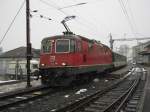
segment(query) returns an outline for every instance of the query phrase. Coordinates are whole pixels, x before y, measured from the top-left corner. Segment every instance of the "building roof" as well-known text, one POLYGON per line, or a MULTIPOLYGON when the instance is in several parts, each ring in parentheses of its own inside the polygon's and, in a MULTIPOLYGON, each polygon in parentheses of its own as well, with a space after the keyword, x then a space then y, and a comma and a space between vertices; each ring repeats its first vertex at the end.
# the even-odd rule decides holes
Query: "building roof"
POLYGON ((138 54, 142 55, 150 55, 150 51, 143 51, 138 54))
MULTIPOLYGON (((26 58, 26 47, 20 47, 3 53, 0 55, 0 58, 26 58)), ((33 58, 39 58, 40 54, 40 50, 38 49, 36 49, 32 48, 32 52, 33 58)))
POLYGON ((150 44, 150 41, 146 41, 148 42, 140 43, 137 45, 132 47, 134 48, 142 46, 144 46, 144 47, 150 44))

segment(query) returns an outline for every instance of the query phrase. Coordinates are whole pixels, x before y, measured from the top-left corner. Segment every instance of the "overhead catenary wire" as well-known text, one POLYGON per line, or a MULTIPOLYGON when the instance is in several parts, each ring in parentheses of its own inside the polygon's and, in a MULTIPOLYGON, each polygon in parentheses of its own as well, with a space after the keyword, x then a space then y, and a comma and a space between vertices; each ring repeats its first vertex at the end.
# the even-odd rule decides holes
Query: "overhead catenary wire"
MULTIPOLYGON (((91 31, 94 29, 92 28, 96 28, 95 27, 91 27, 91 25, 93 23, 89 22, 91 23, 87 22, 88 21, 83 18, 83 17, 79 16, 81 17, 77 17, 74 21, 75 21, 81 25, 82 25, 86 28, 90 28, 92 30, 87 31, 90 32, 93 34, 91 31), (85 22, 90 24, 90 25, 86 24, 83 23, 78 20, 78 18, 83 19, 83 21, 87 21, 85 22)), ((65 16, 69 16, 70 14, 65 12, 64 10, 63 12, 63 8, 57 6, 57 4, 53 5, 50 3, 44 0, 38 0, 44 4, 57 10, 64 14, 65 16)), ((67 8, 71 8, 66 6, 65 5, 65 9, 67 8)), ((72 6, 76 6, 74 5, 69 5, 72 6)), ((77 5, 79 4, 81 3, 77 3, 77 5)), ((87 1, 86 4, 88 3, 87 1)), ((75 12, 75 11, 74 10, 74 12, 75 12)), ((94 24, 94 26, 95 26, 95 25, 94 24)))
MULTIPOLYGON (((92 32, 94 28, 95 29, 97 30, 95 24, 90 21, 87 21, 84 17, 80 15, 81 16, 77 16, 75 20, 78 24, 83 26, 89 31, 87 32, 91 32, 91 34, 95 34, 92 32), (83 21, 85 22, 83 22, 79 21, 82 20, 83 21), (92 23, 93 27, 91 25, 92 23), (85 23, 86 23, 86 24, 85 25, 85 23), (87 29, 88 28, 90 29, 87 29), (80 19, 80 20, 79 20, 79 19, 80 19)), ((62 8, 60 8, 58 9, 64 10, 68 8, 70 8, 70 6, 72 7, 71 9, 71 11, 72 9, 74 13, 79 13, 74 9, 76 8, 74 8, 71 6, 75 6, 76 5, 70 5, 68 6, 66 6, 62 8)), ((77 7, 78 5, 79 4, 81 3, 76 3, 77 7)), ((87 2, 85 3, 83 4, 85 4, 89 3, 87 2)), ((81 5, 83 3, 82 1, 81 5)), ((74 1, 75 0, 73 0, 73 1, 74 1)), ((64 3, 65 3, 65 2, 64 1, 64 3)))
POLYGON ((23 1, 19 9, 11 22, 7 29, 5 33, 2 37, 0 41, 0 46, 2 43, 9 31, 16 19, 19 14, 25 3, 25 0, 23 0, 23 1))
POLYGON ((40 2, 44 3, 44 4, 53 8, 59 11, 65 15, 68 16, 69 14, 65 12, 60 9, 59 8, 59 7, 52 5, 50 3, 43 0, 40 0, 40 2))
POLYGON ((122 0, 118 0, 124 14, 127 19, 128 22, 130 27, 133 34, 135 34, 135 30, 132 23, 130 19, 130 17, 126 9, 124 2, 122 0))
POLYGON ((132 22, 133 20, 134 31, 135 29, 135 34, 138 34, 138 31, 137 26, 135 21, 134 16, 133 14, 130 6, 130 2, 127 0, 126 2, 126 6, 128 3, 128 7, 131 17, 132 22))

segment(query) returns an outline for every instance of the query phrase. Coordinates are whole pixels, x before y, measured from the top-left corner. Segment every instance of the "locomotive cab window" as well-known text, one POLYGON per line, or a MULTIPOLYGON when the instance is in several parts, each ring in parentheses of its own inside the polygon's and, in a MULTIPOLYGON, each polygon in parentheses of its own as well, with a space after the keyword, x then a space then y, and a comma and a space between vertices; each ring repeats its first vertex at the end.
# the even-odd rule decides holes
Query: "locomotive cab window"
POLYGON ((65 52, 69 52, 69 47, 70 49, 69 44, 69 39, 58 39, 56 42, 56 52, 59 53, 65 52))
POLYGON ((71 38, 70 43, 70 52, 75 52, 75 40, 72 40, 71 38))
POLYGON ((50 40, 46 40, 42 42, 42 52, 45 53, 50 53, 51 52, 51 48, 52 44, 50 40))

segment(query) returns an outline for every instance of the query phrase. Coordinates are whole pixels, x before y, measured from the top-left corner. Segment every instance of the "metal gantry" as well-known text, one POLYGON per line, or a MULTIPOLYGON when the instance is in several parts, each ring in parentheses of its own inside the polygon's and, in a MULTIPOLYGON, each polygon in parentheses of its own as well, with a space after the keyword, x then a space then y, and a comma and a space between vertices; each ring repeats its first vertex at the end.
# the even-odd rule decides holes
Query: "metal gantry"
POLYGON ((145 40, 150 39, 150 37, 146 37, 138 38, 123 38, 113 39, 111 33, 109 35, 110 39, 109 43, 110 41, 110 47, 113 51, 113 45, 114 41, 127 41, 140 40, 145 40))

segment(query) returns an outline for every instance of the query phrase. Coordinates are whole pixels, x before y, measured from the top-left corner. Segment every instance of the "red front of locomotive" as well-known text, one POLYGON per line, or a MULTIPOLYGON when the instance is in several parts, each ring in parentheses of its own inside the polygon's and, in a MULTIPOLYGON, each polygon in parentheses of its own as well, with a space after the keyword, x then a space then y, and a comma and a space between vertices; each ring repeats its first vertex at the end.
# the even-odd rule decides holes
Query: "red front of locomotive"
POLYGON ((60 80, 63 80, 69 77, 70 78, 72 79, 72 77, 76 68, 79 66, 77 65, 81 65, 82 61, 81 47, 81 39, 77 37, 74 35, 63 35, 59 36, 56 36, 43 39, 42 44, 40 59, 40 73, 42 77, 42 82, 43 84, 48 83, 51 85, 57 82, 57 83, 61 83, 62 81, 60 80), (72 76, 68 76, 71 74, 72 74, 72 76))
POLYGON ((80 39, 69 36, 55 36, 57 37, 52 37, 44 39, 42 42, 42 47, 40 59, 40 68, 43 69, 49 68, 64 67, 68 66, 73 67, 71 66, 76 66, 81 63, 81 59, 82 60, 80 56, 81 54, 80 55, 81 48, 79 48, 79 46, 81 47, 81 41, 80 39))
POLYGON ((42 82, 43 84, 58 85, 62 85, 66 83, 70 82, 75 79, 78 74, 82 74, 84 73, 102 71, 111 67, 112 65, 112 53, 110 49, 106 46, 97 42, 88 39, 80 36, 74 35, 62 35, 60 36, 56 36, 43 39, 42 43, 40 61, 40 73, 42 77, 42 82))

